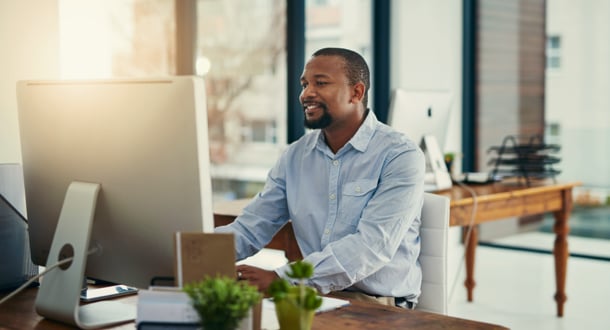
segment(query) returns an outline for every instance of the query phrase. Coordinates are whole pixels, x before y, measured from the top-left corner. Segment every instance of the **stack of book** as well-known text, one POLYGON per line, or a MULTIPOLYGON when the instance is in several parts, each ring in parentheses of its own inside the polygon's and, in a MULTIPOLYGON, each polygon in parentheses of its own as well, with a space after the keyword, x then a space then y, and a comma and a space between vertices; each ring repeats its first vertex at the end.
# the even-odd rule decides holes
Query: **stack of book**
POLYGON ((148 290, 140 290, 138 300, 136 323, 136 327, 140 330, 175 329, 200 329, 200 319, 197 313, 190 303, 190 298, 178 288, 172 287, 152 287, 148 290))

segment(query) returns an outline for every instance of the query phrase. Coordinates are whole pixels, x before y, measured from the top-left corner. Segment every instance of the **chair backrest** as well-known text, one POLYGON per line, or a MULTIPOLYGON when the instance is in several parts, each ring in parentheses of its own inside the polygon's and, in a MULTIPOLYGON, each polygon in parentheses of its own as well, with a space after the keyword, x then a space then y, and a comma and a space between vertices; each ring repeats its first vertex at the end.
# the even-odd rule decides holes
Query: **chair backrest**
POLYGON ((416 309, 447 315, 447 248, 449 221, 450 199, 444 196, 437 195, 430 193, 424 193, 424 200, 421 218, 421 226, 420 230, 421 242, 421 250, 419 258, 423 275, 421 292, 416 309))

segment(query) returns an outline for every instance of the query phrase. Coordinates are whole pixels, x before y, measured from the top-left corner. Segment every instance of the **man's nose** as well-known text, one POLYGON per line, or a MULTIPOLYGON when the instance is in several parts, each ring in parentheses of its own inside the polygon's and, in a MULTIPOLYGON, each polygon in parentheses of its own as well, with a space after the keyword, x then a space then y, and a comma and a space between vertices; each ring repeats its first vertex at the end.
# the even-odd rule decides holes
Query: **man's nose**
POLYGON ((310 84, 311 85, 308 85, 302 89, 301 96, 304 98, 311 97, 316 95, 316 90, 314 86, 310 84))

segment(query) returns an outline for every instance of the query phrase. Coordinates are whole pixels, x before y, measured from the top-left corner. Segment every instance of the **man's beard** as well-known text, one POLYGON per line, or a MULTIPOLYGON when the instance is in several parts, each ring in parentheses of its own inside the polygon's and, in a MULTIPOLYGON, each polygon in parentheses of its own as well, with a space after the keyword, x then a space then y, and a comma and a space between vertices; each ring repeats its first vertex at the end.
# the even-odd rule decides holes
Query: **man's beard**
POLYGON ((322 129, 327 127, 331 124, 333 120, 332 118, 325 107, 323 109, 323 113, 320 118, 313 120, 308 120, 305 114, 304 123, 306 128, 313 129, 322 129))

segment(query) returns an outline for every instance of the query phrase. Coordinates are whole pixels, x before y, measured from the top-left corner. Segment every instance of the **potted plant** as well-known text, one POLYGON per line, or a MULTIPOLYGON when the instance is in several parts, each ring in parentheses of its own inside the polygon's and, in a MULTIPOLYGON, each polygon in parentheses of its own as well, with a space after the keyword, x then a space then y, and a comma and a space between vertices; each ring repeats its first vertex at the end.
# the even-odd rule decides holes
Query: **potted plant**
POLYGON ((285 279, 277 279, 272 282, 269 288, 269 294, 273 299, 280 328, 280 330, 310 330, 316 309, 322 305, 322 299, 318 295, 315 289, 305 285, 305 280, 309 278, 313 275, 313 266, 309 263, 302 261, 296 261, 290 265, 290 271, 286 274, 291 278, 298 280, 298 285, 293 285, 285 279))
POLYGON ((187 284, 183 287, 183 291, 190 297, 193 307, 199 315, 203 329, 208 330, 235 330, 243 319, 247 316, 253 306, 260 302, 262 296, 255 286, 250 285, 246 282, 223 276, 211 277, 207 276, 201 281, 187 284))
POLYGON ((449 152, 444 154, 444 161, 446 165, 447 169, 451 174, 452 172, 452 170, 453 162, 455 158, 455 154, 451 152, 449 152))

